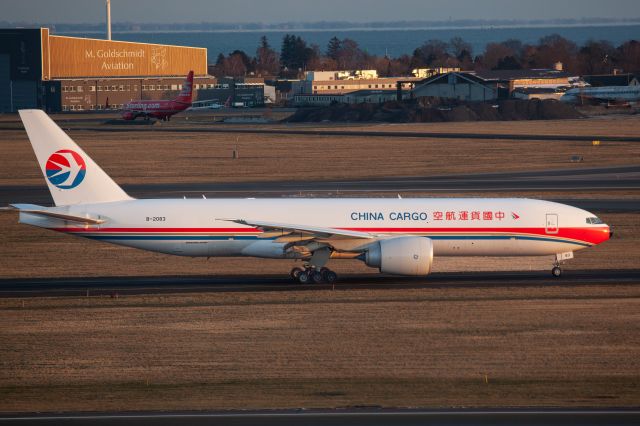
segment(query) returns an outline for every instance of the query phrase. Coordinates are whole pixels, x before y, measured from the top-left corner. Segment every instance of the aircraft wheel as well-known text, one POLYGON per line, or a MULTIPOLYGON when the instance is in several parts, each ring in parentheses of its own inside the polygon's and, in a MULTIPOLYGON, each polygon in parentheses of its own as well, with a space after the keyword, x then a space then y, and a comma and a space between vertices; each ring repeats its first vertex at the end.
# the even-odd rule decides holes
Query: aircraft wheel
POLYGON ((301 271, 298 275, 297 277, 297 281, 301 284, 307 284, 310 282, 311 278, 309 274, 305 271, 301 271))
POLYGON ((301 272, 303 272, 303 269, 298 267, 295 267, 291 270, 290 275, 294 280, 297 280, 298 277, 301 272))
POLYGON ((323 271, 323 275, 324 281, 325 281, 330 284, 332 284, 336 282, 338 278, 337 274, 333 271, 326 269, 328 270, 323 271))
POLYGON ((562 271, 560 267, 556 266, 554 267, 553 267, 551 272, 554 277, 559 277, 562 275, 562 271))
POLYGON ((321 272, 317 271, 313 271, 312 273, 311 271, 311 277, 312 281, 316 284, 319 284, 323 282, 324 280, 323 274, 321 272))

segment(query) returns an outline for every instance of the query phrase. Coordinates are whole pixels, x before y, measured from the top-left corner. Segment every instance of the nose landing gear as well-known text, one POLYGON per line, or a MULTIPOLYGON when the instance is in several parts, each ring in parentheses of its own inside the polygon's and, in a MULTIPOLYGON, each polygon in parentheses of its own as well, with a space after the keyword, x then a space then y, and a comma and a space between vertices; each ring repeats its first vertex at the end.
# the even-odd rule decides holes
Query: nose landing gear
POLYGON ((561 276, 562 274, 562 270, 560 266, 563 261, 568 260, 573 258, 573 252, 566 252, 564 253, 560 253, 556 254, 555 259, 552 270, 551 269, 552 276, 556 277, 557 278, 561 276))

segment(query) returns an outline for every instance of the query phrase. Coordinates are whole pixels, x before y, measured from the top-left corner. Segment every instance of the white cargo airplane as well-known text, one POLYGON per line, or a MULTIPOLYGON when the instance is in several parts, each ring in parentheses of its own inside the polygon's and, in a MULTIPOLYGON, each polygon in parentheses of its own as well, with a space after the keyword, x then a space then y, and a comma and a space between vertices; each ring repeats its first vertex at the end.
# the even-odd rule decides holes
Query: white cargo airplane
POLYGON ((600 244, 610 238, 610 228, 592 213, 566 205, 538 200, 512 198, 344 199, 203 199, 135 199, 129 196, 41 110, 21 110, 20 114, 56 207, 14 203, 21 223, 106 242, 174 255, 212 257, 248 256, 263 258, 304 260, 304 268, 294 268, 290 275, 299 282, 334 282, 338 276, 325 266, 330 259, 359 259, 384 273, 422 277, 430 273, 434 256, 513 256, 556 255, 552 275, 561 276, 560 262, 572 258, 574 251, 600 244))

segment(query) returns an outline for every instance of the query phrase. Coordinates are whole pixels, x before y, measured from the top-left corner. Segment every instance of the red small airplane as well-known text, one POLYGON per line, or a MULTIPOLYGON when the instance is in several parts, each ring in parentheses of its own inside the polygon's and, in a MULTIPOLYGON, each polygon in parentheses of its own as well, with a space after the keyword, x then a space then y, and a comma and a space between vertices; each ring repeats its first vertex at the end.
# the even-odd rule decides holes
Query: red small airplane
POLYGON ((169 121, 171 116, 188 108, 192 105, 193 71, 190 71, 183 84, 182 89, 178 96, 172 100, 138 100, 132 101, 124 105, 121 117, 125 120, 134 120, 138 117, 143 117, 147 120, 152 117, 165 121, 169 121))

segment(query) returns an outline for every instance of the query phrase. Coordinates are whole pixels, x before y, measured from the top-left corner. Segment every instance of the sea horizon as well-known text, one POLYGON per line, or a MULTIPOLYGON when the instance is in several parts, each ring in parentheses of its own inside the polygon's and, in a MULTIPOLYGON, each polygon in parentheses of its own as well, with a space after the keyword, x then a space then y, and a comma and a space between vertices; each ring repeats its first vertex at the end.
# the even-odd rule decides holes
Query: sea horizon
MULTIPOLYGON (((329 40, 334 36, 341 39, 350 38, 358 42, 360 48, 368 53, 381 56, 387 54, 393 57, 398 57, 406 54, 411 55, 413 51, 428 40, 437 40, 448 41, 454 37, 460 37, 472 46, 474 55, 482 53, 488 43, 500 42, 510 39, 517 39, 526 44, 535 44, 543 37, 553 34, 558 34, 574 42, 579 46, 590 40, 606 40, 616 46, 629 40, 640 39, 640 23, 613 24, 577 24, 554 26, 545 25, 489 26, 466 27, 407 28, 401 29, 395 28, 311 29, 224 29, 214 30, 112 31, 113 40, 199 47, 207 48, 209 58, 215 58, 221 53, 225 55, 236 50, 241 50, 253 56, 262 36, 266 35, 272 47, 279 51, 284 34, 300 35, 309 45, 316 44, 324 51, 329 40)), ((104 32, 62 31, 51 34, 65 36, 104 39, 104 32)))

